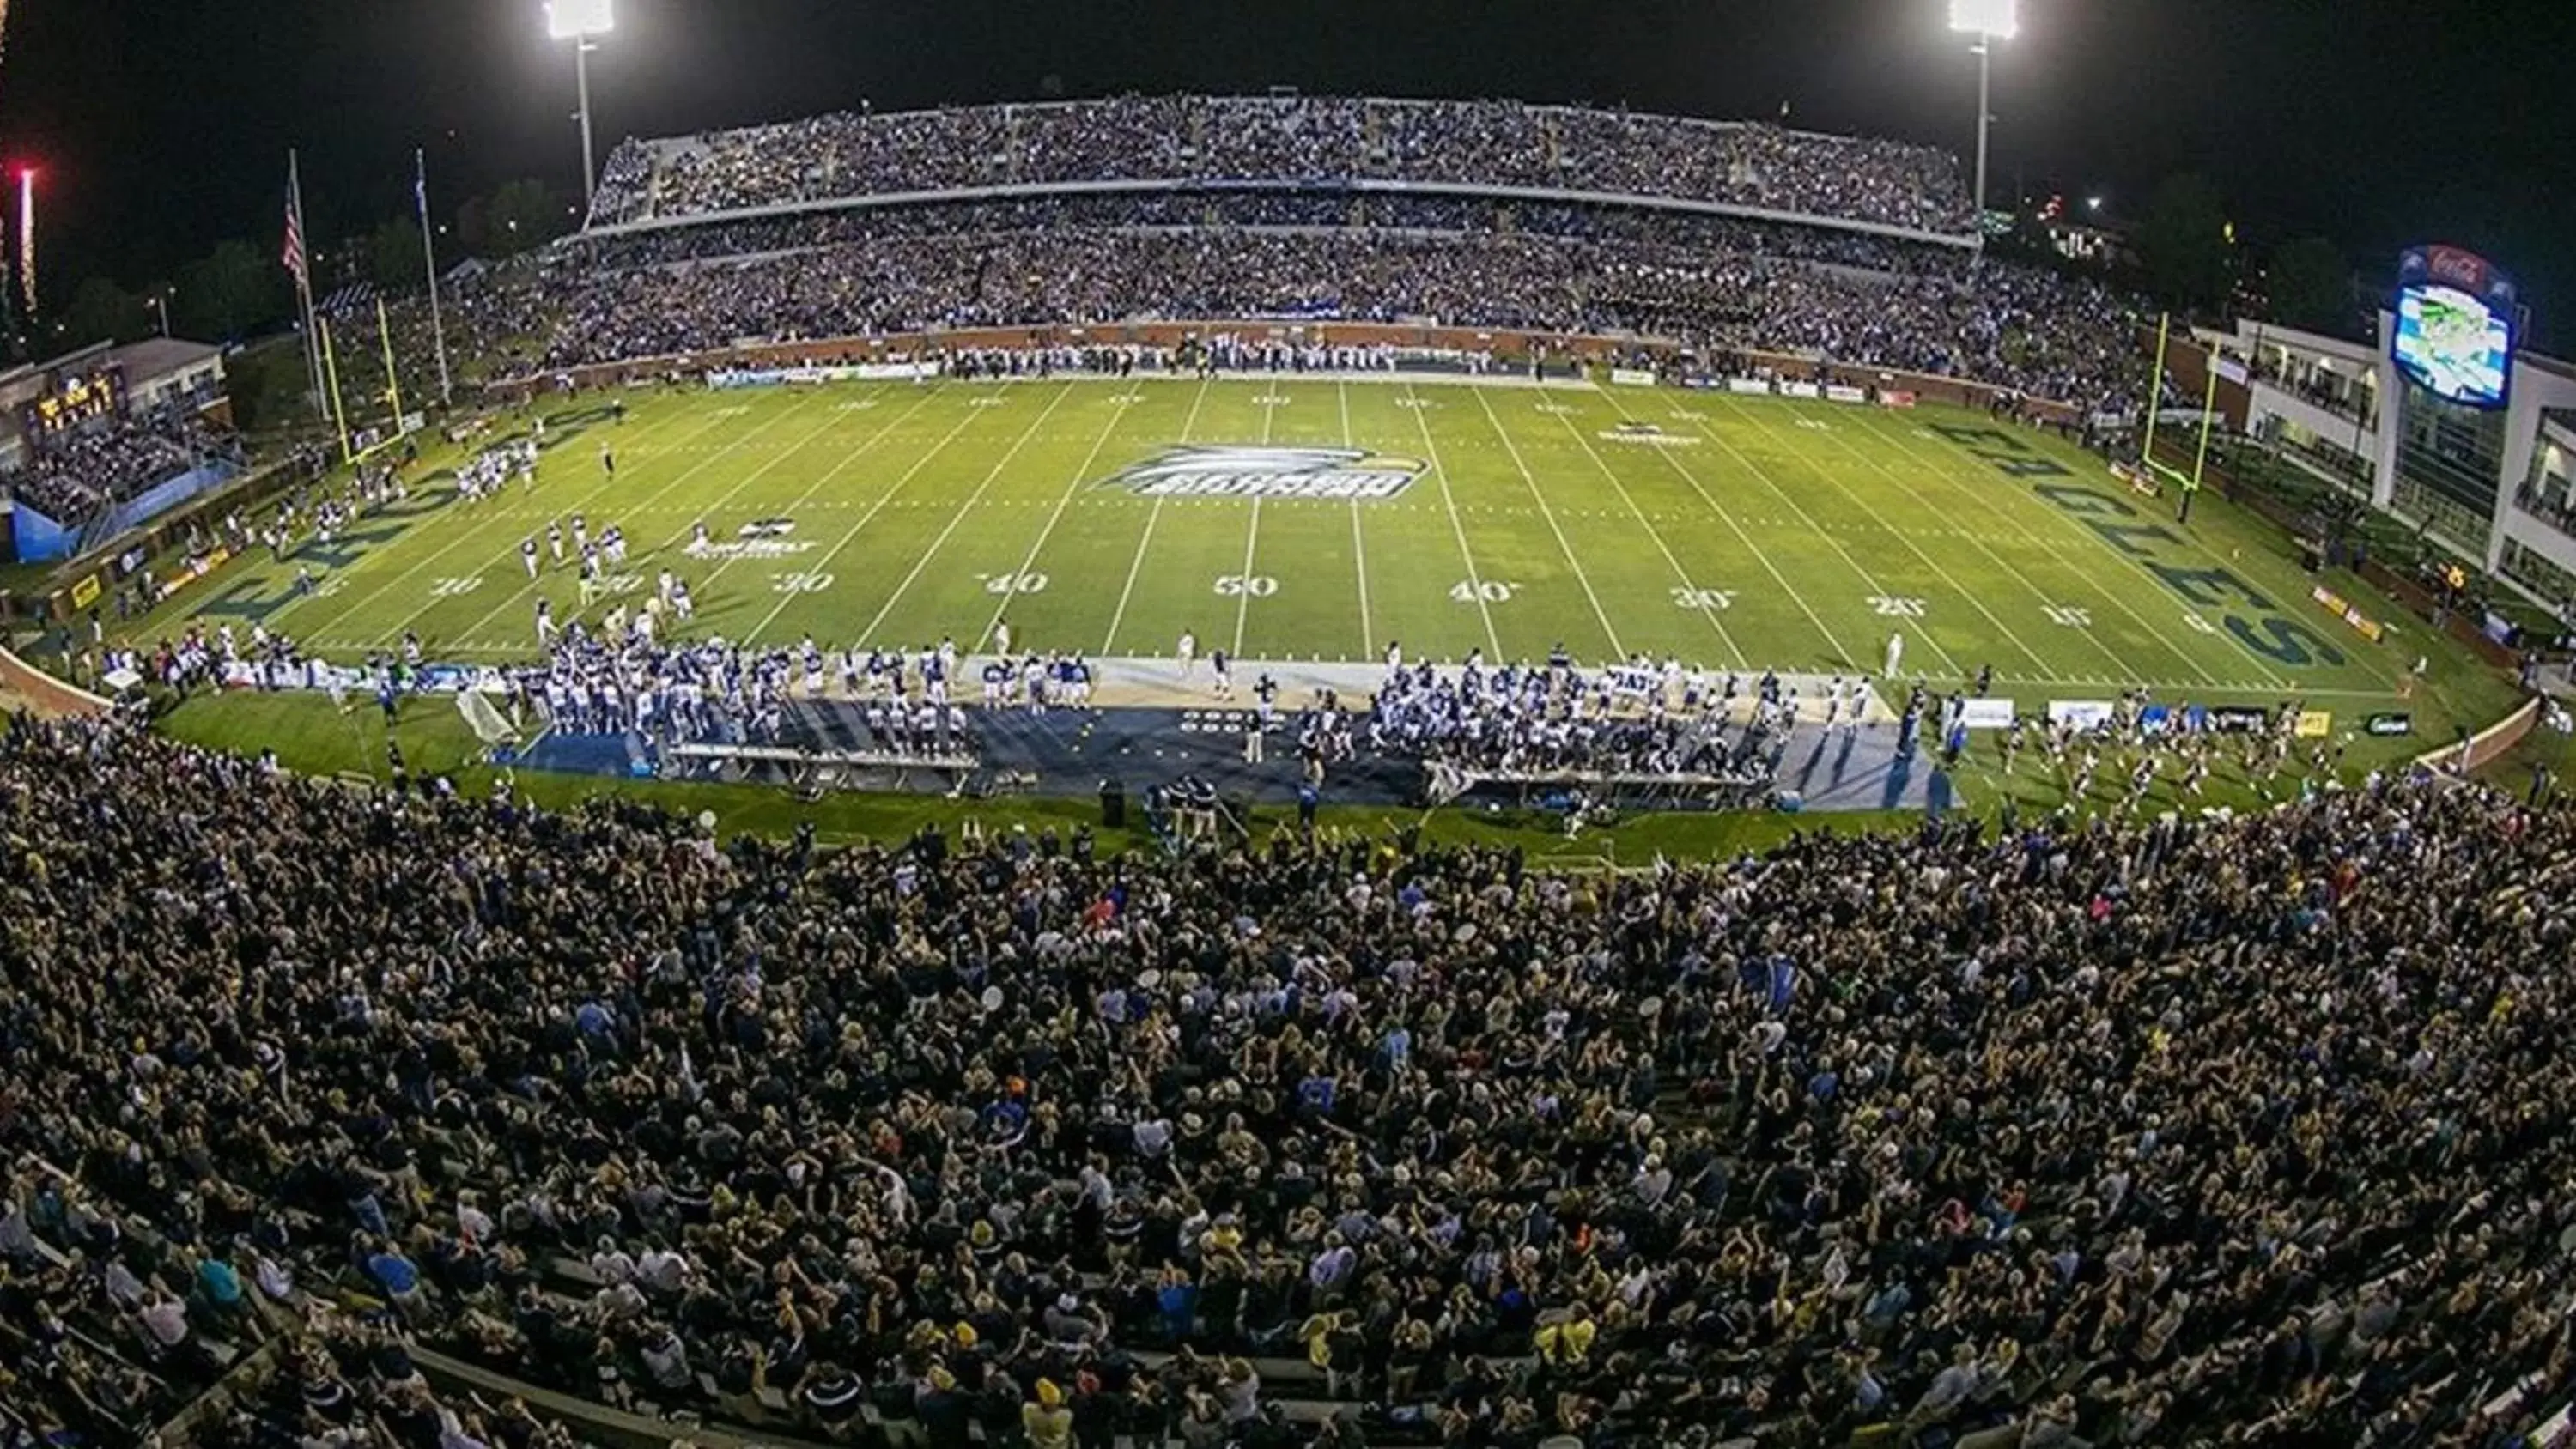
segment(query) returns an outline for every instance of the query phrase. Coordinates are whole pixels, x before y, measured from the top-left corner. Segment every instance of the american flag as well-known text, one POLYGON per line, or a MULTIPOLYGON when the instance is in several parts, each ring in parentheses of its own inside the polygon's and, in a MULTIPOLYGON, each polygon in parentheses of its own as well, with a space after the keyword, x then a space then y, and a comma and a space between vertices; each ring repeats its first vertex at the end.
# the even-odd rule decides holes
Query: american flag
POLYGON ((299 216, 296 178, 291 169, 288 194, 285 205, 284 236, 281 258, 282 264, 295 278, 300 286, 309 287, 309 275, 299 216))

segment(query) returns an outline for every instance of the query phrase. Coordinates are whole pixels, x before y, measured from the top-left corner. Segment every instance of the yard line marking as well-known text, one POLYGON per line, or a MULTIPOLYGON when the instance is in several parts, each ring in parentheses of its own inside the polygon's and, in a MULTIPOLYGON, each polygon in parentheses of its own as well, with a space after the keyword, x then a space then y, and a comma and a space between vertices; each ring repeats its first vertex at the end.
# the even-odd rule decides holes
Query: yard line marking
MULTIPOLYGON (((1761 464, 1720 434, 1710 432, 1707 437, 1745 467, 1796 515, 1801 528, 1825 541, 1874 595, 1886 596, 1889 591, 1851 555, 1849 550, 1800 506, 1789 492, 1779 484, 1761 464)), ((1946 671, 1955 676, 1963 674, 1958 663, 1923 624, 1918 622, 1915 632, 1942 661, 1946 671)), ((1871 663, 1865 659, 1849 659, 1858 668, 1867 672, 1871 663)), ((2047 666, 2033 656, 2043 669, 2047 666)))
POLYGON ((1539 491, 1534 477, 1480 389, 1470 389, 1538 505, 1604 631, 1616 659, 1623 662, 1630 657, 1621 642, 1588 578, 1545 499, 1539 491))
MULTIPOLYGON (((859 458, 871 452, 898 428, 933 399, 937 390, 925 388, 918 392, 915 400, 864 442, 837 461, 800 496, 787 505, 782 514, 791 517, 809 506, 815 495, 859 458)), ((706 582, 710 583, 744 557, 740 554, 717 561, 717 566, 706 575, 706 582)))
MULTIPOLYGON (((1705 591, 1702 581, 1693 578, 1680 562, 1660 532, 1636 503, 1614 471, 1568 415, 1557 414, 1556 419, 1582 448, 1639 522, 1684 589, 1699 592, 1705 591)), ((1715 609, 1708 606, 1703 600, 1696 609, 1712 626, 1722 643, 1733 657, 1735 668, 1750 669, 1750 661, 1733 639, 1715 609)))
MULTIPOLYGON (((1355 497, 1348 503, 1354 547, 1354 560, 1363 644, 1363 658, 1374 650, 1374 631, 1371 621, 1366 574, 1367 570, 1360 505, 1355 497)), ((1348 401, 1348 379, 1338 379, 1336 385, 1344 447, 1354 446, 1348 401)))
MULTIPOLYGON (((1131 405, 1122 402, 1115 407, 1107 424, 1095 439, 1048 519, 1027 551, 1017 571, 1023 577, 1032 571, 1042 549, 1077 492, 1090 477, 1097 457, 1110 437, 1127 417, 1131 405)), ((969 651, 980 651, 1000 624, 1013 596, 1006 594, 1001 597, 982 632, 968 643, 969 651)))
MULTIPOLYGON (((2218 677, 2189 652, 2176 645, 2168 631, 2154 626, 2129 605, 2119 591, 2100 587, 2082 566, 2070 562, 2064 565, 2086 579, 2088 590, 2105 598, 2141 628, 2167 652, 2180 659, 2209 685, 2217 686, 2218 677)), ((1932 472, 1951 488, 1974 495, 1995 517, 2009 521, 2026 539, 2047 548, 2047 541, 2011 511, 1993 502, 1982 489, 1965 482, 1944 458, 1936 455, 1929 460, 1932 472)), ((1923 456, 1900 436, 1877 426, 1874 419, 1862 417, 1863 430, 1888 438, 1900 452, 1919 459, 1923 456)), ((1991 560, 2015 573, 1983 543, 1975 530, 1955 530, 1991 560)), ((2122 670, 2134 675, 2117 652, 2096 638, 2094 644, 2122 670)), ((1899 481, 1894 472, 1874 459, 1866 460, 1893 481, 1899 481)), ((1848 450, 1860 452, 1838 434, 1834 440, 1848 450)), ((2112 549, 2105 551, 2118 555, 2120 550, 2112 549)), ((2069 518, 2070 526, 2081 528, 2069 518)), ((2136 567, 2135 560, 2126 560, 2136 567)))
MULTIPOLYGON (((363 608, 457 548, 481 536, 494 511, 474 508, 462 511, 458 516, 477 521, 459 536, 426 555, 362 596, 333 595, 342 601, 340 616, 343 620, 363 612, 363 608)), ((450 482, 450 500, 433 514, 421 516, 416 525, 405 527, 402 537, 388 541, 388 546, 402 543, 415 528, 444 520, 458 507, 461 496, 450 482)), ((264 621, 273 628, 278 619, 304 603, 324 596, 317 593, 297 596, 270 613, 264 621)), ((335 570, 324 577, 340 577, 355 573, 383 550, 372 545, 366 554, 342 570, 335 570)), ((711 430, 721 419, 708 415, 697 429, 682 436, 696 436, 711 430)), ((397 637, 427 609, 406 616, 393 637, 397 637)), ((639 433, 659 430, 672 420, 667 418, 639 429, 639 433)), ((296 560, 293 551, 277 565, 281 569, 296 560)), ((653 452, 677 452, 677 446, 657 446, 653 452)), ((610 480, 602 480, 594 489, 611 486, 610 480)), ((365 647, 352 639, 350 647, 365 647)), ((770 426, 765 423, 753 436, 770 426)), ((560 512, 545 516, 560 517, 560 512)))
MULTIPOLYGON (((1822 635, 1837 657, 1850 667, 1866 670, 1866 662, 1846 648, 1800 592, 1792 586, 1765 549, 1756 544, 1746 530, 1691 470, 1668 447, 1648 450, 1671 466, 1712 511, 1735 533, 1789 599, 1795 603, 1822 635)), ((1615 393, 1603 393, 1624 420, 1634 420, 1615 393)))
MULTIPOLYGON (((2097 589, 2133 620, 2156 637, 2169 651, 2182 657, 2214 688, 2219 684, 2212 672, 2188 652, 2175 644, 2168 634, 2137 613, 2117 590, 2097 589)), ((1961 464, 1936 452, 1929 455, 1933 468, 1969 491, 1976 491, 1973 484, 1960 479, 1961 464)), ((2162 581, 2138 561, 2115 548, 2099 548, 2152 581, 2163 587, 2162 581)), ((2098 540, 2085 537, 2084 526, 2060 510, 2049 509, 2050 516, 2061 518, 2083 543, 2099 547, 2098 540)), ((1889 434, 1901 450, 1916 458, 1928 456, 1905 441, 1900 435, 1889 434)), ((2294 688, 2293 682, 2276 674, 2271 688, 2294 688)), ((2024 523, 2023 533, 2037 541, 2037 533, 2024 523)), ((2255 666, 2269 671, 2268 664, 2255 666)))
MULTIPOLYGON (((838 425, 840 414, 835 412, 817 427, 752 470, 721 494, 705 512, 715 511, 755 481, 838 425)), ((470 635, 505 612, 532 590, 540 592, 549 571, 543 570, 535 577, 527 579, 464 632, 470 635)), ((663 496, 703 468, 721 459, 718 453, 673 479, 648 496, 648 501, 663 496)), ((686 524, 654 548, 638 555, 638 563, 653 559, 690 533, 686 524)), ((803 411, 803 403, 787 411, 803 411)))
MULTIPOLYGON (((552 567, 542 564, 538 576, 521 581, 501 602, 461 632, 470 636, 533 589, 539 589, 552 567)), ((667 495, 671 490, 728 456, 728 451, 713 451, 644 497, 646 505, 667 495)), ((370 647, 382 647, 399 639, 413 623, 428 613, 432 605, 425 605, 406 616, 390 630, 376 638, 370 647)), ((748 476, 758 477, 821 434, 821 427, 783 448, 748 476)), ((556 519, 570 512, 587 512, 599 496, 616 485, 614 478, 604 478, 579 496, 580 508, 558 511, 556 519)), ((805 410, 805 400, 799 400, 756 428, 750 436, 765 435, 790 416, 805 410)), ((724 415, 711 415, 711 423, 728 420, 724 415)), ((505 555, 496 568, 504 568, 512 561, 505 555)))
MULTIPOLYGON (((1257 493, 1253 498, 1248 521, 1244 557, 1238 574, 1248 584, 1238 591, 1237 619, 1230 654, 1240 656, 1243 649, 1252 594, 1248 581, 1253 578, 1262 505, 1261 497, 1257 493)), ((1264 407, 1260 443, 1266 447, 1272 441, 1277 405, 1264 407)), ((1279 391, 1274 384, 1273 393, 1279 391)))
MULTIPOLYGON (((828 566, 932 459, 940 454, 970 423, 983 415, 982 407, 961 408, 959 421, 906 469, 877 501, 806 572, 827 573, 828 566)), ((756 641, 798 595, 781 594, 778 603, 741 637, 745 643, 756 641)), ((869 642, 863 638, 853 643, 869 642)))
MULTIPOLYGON (((860 635, 861 642, 873 640, 884 620, 992 485, 1044 422, 1075 388, 1068 383, 999 458, 963 504, 959 505, 939 534, 915 561, 914 565, 860 635)), ((772 618, 795 596, 787 594, 772 612, 772 618)))
MULTIPOLYGON (((1159 494, 1153 502, 1144 531, 1134 555, 1107 633, 1099 653, 1105 656, 1113 649, 1165 501, 1159 494)), ((1202 377, 1200 387, 1194 395, 1190 409, 1184 420, 1179 441, 1187 443, 1213 378, 1202 377)))
POLYGON ((1468 576, 1468 581, 1484 623, 1493 662, 1499 663, 1503 658, 1489 603, 1484 596, 1483 584, 1467 541, 1444 466, 1424 417, 1425 410, 1413 383, 1405 382, 1406 396, 1416 404, 1410 409, 1421 432, 1468 576))
MULTIPOLYGON (((1869 516, 1886 532, 1892 535, 1927 566, 1944 585, 1965 598, 1973 609, 1987 619, 2010 644, 2043 668, 2048 667, 2046 661, 1988 608, 1976 592, 1966 589, 1904 530, 1881 519, 1872 511, 1869 516)), ((1868 505, 1855 494, 1829 469, 1807 463, 1808 469, 1824 479, 1835 490, 1870 512, 1868 505)), ((1776 431, 1757 421, 1752 427, 1776 435, 1776 431)), ((1736 404, 1749 415, 1754 411, 1747 406, 1736 404)), ((1732 401, 1721 398, 1722 405, 1732 401)))

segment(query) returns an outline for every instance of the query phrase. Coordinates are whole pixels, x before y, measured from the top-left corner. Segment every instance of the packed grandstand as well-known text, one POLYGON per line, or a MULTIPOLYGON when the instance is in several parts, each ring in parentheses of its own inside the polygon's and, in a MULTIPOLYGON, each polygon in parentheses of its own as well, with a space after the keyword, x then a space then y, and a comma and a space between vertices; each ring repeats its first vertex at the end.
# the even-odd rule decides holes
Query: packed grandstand
MULTIPOLYGON (((107 722, 19 720, 0 739, 0 1418, 24 1442, 134 1443, 156 1423, 199 1445, 566 1446, 613 1408, 771 1437, 941 1448, 1891 1444, 2508 1444, 2556 1407, 2570 1370, 2568 985, 2570 817, 2450 779, 2379 777, 2258 816, 1800 838, 1772 855, 1603 876, 1551 875, 1507 854, 1309 835, 1106 858, 1085 831, 849 848, 738 838, 614 798, 561 814, 424 780, 361 793, 107 722), (508 1385, 569 1397, 533 1413, 508 1385)), ((678 359, 760 340, 1140 318, 1400 318, 1656 336, 1715 357, 1771 349, 1978 380, 2096 414, 2133 410, 2141 384, 2125 299, 2097 283, 1977 256, 1956 161, 1921 147, 1606 111, 1485 103, 1167 97, 817 119, 617 148, 585 234, 452 297, 451 336, 494 377, 678 359)), ((114 463, 35 486, 116 495, 114 463)))
POLYGON ((2249 819, 1804 839, 1775 855, 1614 877, 1556 877, 1503 853, 1275 839, 1253 850, 1107 859, 1052 833, 818 853, 809 842, 716 842, 684 819, 605 801, 566 816, 423 785, 364 796, 108 723, 13 724, 1 744, 7 998, 0 1308, 19 1423, 125 1443, 311 1312, 323 1328, 196 1410, 202 1444, 534 1442, 525 1409, 456 1388, 474 1370, 607 1405, 837 1441, 985 1444, 1822 1443, 1902 1430, 1916 1442, 2506 1444, 2568 1370, 2567 1078, 2568 817, 2454 782, 2384 780, 2249 819))
POLYGON ((1108 101, 846 116, 620 146, 607 163, 590 231, 556 248, 537 267, 498 274, 469 303, 484 336, 536 341, 514 360, 525 371, 700 355, 754 340, 813 340, 958 328, 1165 319, 1406 320, 1641 336, 1722 356, 1762 350, 1977 380, 2097 416, 2133 412, 2139 384, 2131 302, 2094 280, 1982 257, 1966 243, 1972 210, 1953 157, 1919 146, 1667 117, 1513 104, 1282 98, 1126 98, 1108 101))

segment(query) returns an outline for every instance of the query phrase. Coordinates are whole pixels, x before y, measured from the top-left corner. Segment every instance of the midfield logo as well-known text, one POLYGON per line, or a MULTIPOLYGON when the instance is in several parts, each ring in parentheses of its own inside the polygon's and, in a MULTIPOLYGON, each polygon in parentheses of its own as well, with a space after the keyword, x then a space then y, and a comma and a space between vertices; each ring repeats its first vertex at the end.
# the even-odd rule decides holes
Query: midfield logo
POLYGON ((1162 498, 1215 498, 1379 501, 1397 497, 1428 469, 1425 461, 1375 453, 1367 449, 1208 445, 1180 445, 1101 480, 1093 486, 1122 488, 1143 496, 1162 498))

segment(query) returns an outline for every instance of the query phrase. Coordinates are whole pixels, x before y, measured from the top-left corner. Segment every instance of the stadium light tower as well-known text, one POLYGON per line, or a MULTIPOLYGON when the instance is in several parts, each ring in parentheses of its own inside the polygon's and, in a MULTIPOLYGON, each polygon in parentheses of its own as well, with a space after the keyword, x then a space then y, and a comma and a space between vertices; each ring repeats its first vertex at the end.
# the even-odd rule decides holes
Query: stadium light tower
POLYGON ((613 0, 548 0, 544 7, 551 39, 572 41, 575 49, 584 180, 585 210, 592 203, 595 193, 595 171, 591 105, 587 77, 587 55, 597 48, 596 39, 614 30, 613 0))
POLYGON ((1988 143, 1991 118, 1991 62, 1996 41, 2012 38, 2017 32, 2017 0, 1950 0, 1950 29, 1976 37, 1975 52, 1979 59, 1979 106, 1975 184, 1975 199, 1979 243, 1983 241, 1988 171, 1988 143))

